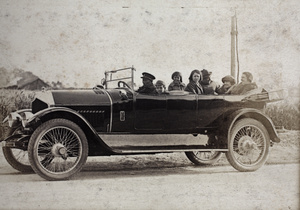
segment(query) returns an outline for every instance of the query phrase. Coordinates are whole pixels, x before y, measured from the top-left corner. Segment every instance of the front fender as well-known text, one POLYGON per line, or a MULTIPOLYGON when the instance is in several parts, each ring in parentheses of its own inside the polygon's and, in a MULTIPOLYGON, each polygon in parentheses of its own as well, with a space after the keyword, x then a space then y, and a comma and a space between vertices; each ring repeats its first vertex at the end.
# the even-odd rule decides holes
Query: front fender
POLYGON ((100 137, 97 133, 96 131, 86 119, 80 114, 74 110, 64 107, 49 107, 51 108, 44 109, 34 114, 27 122, 25 126, 25 128, 32 128, 33 130, 41 124, 46 121, 56 118, 62 118, 70 120, 74 122, 79 125, 86 135, 89 141, 89 155, 112 154, 117 153, 117 151, 113 151, 100 137))
POLYGON ((54 118, 49 115, 49 114, 62 113, 66 113, 70 114, 79 118, 83 121, 92 129, 93 129, 87 120, 81 115, 77 112, 71 109, 63 107, 51 107, 42 110, 32 115, 27 121, 24 125, 25 128, 31 127, 41 123, 46 120, 54 118))
POLYGON ((280 138, 278 136, 277 132, 273 123, 271 119, 266 115, 262 112, 256 109, 247 108, 245 109, 240 109, 233 112, 224 117, 224 121, 222 123, 222 129, 223 133, 226 132, 227 134, 228 140, 229 138, 230 132, 235 123, 239 120, 243 118, 250 118, 255 119, 261 122, 266 128, 270 136, 270 139, 274 142, 278 143, 280 142, 280 138))
POLYGON ((27 119, 31 117, 32 115, 32 110, 30 109, 22 109, 14 112, 12 112, 6 117, 5 118, 2 123, 4 123, 8 122, 10 128, 11 127, 16 127, 18 123, 22 122, 22 121, 27 119))

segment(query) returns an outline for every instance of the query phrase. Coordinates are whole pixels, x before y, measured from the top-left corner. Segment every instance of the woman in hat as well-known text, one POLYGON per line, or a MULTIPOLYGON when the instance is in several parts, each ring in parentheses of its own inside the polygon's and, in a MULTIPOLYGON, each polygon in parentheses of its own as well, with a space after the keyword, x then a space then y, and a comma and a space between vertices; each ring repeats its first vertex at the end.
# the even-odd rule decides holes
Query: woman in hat
POLYGON ((217 88, 217 93, 220 94, 224 94, 229 90, 231 86, 235 85, 236 82, 235 81, 234 77, 230 75, 228 75, 222 78, 223 85, 218 89, 217 88))
POLYGON ((186 91, 196 94, 203 94, 203 89, 199 82, 201 79, 202 78, 201 73, 199 70, 196 69, 192 71, 189 77, 189 82, 185 89, 185 91, 186 91))
POLYGON ((241 82, 238 84, 231 87, 226 93, 227 94, 238 95, 242 95, 254 89, 258 88, 256 84, 257 83, 251 82, 253 81, 253 77, 251 73, 249 72, 243 72, 241 76, 241 82))
POLYGON ((168 87, 168 91, 177 90, 184 90, 185 86, 185 85, 182 81, 182 77, 181 73, 176 71, 176 72, 173 73, 172 76, 171 75, 173 81, 171 83, 168 87))

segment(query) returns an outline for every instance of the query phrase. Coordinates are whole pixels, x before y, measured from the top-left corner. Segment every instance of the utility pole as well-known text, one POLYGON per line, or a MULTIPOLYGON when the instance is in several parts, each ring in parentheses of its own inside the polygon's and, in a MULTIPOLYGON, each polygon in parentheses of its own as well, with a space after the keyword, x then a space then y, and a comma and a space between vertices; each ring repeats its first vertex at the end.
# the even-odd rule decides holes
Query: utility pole
POLYGON ((236 76, 236 33, 237 35, 236 26, 236 15, 234 16, 232 16, 231 21, 231 76, 232 76, 237 79, 236 76))

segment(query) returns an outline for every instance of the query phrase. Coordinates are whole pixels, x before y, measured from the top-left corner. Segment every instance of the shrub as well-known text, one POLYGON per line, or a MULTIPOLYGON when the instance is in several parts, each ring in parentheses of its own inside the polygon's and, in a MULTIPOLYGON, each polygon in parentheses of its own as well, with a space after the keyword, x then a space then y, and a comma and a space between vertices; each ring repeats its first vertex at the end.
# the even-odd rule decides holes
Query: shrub
POLYGON ((272 120, 275 125, 275 126, 282 127, 289 130, 300 130, 300 112, 299 114, 300 106, 299 99, 286 98, 288 99, 274 103, 271 103, 267 105, 266 109, 266 113, 272 120))
POLYGON ((33 100, 35 96, 35 92, 31 91, 19 90, 15 90, 1 89, 0 92, 0 121, 2 125, 1 124, 0 131, 0 139, 4 138, 7 130, 7 125, 3 125, 2 123, 4 119, 10 112, 22 109, 30 108, 32 100, 33 100))

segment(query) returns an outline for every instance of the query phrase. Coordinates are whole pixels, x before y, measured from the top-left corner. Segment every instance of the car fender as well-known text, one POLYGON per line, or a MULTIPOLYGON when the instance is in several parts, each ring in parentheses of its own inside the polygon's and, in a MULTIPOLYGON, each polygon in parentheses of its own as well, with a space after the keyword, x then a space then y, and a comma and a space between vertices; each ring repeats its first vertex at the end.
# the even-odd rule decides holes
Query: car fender
POLYGON ((14 112, 12 112, 7 116, 6 116, 2 122, 3 124, 7 122, 8 122, 10 128, 11 127, 15 127, 21 123, 23 119, 24 119, 28 118, 32 116, 32 110, 30 109, 22 109, 14 112))
POLYGON ((231 138, 230 137, 230 132, 237 121, 243 118, 251 118, 259 121, 264 125, 268 132, 271 140, 274 142, 278 143, 280 142, 280 138, 278 136, 277 132, 273 123, 271 119, 266 115, 262 112, 256 109, 246 108, 244 109, 240 109, 223 116, 223 119, 221 131, 222 133, 226 132, 227 134, 227 139, 231 138))
POLYGON ((62 118, 70 120, 74 122, 80 126, 86 135, 89 141, 89 155, 93 155, 112 154, 118 153, 118 151, 112 150, 100 137, 97 133, 96 131, 86 119, 80 114, 74 110, 64 107, 49 107, 51 108, 44 109, 34 114, 31 118, 27 120, 27 122, 24 127, 28 128, 32 128, 34 129, 44 122, 55 118, 62 118))

